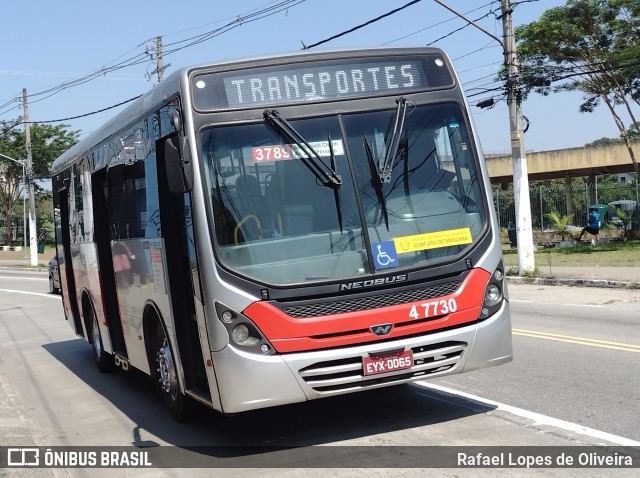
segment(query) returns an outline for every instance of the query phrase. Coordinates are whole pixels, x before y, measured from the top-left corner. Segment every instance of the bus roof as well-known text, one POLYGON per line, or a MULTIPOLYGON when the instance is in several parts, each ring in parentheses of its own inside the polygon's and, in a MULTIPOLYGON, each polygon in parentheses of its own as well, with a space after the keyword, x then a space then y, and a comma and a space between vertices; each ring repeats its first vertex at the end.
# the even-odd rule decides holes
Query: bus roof
POLYGON ((365 47, 367 48, 339 49, 305 50, 225 60, 182 67, 171 74, 151 89, 137 98, 128 106, 56 159, 51 166, 52 176, 65 169, 72 164, 86 152, 119 131, 133 123, 153 108, 158 106, 178 93, 182 82, 186 82, 190 72, 196 70, 207 70, 244 67, 257 63, 264 65, 283 63, 288 63, 295 59, 301 61, 310 58, 318 60, 339 57, 345 58, 363 56, 403 54, 412 54, 416 55, 437 53, 447 57, 441 49, 430 47, 365 47))

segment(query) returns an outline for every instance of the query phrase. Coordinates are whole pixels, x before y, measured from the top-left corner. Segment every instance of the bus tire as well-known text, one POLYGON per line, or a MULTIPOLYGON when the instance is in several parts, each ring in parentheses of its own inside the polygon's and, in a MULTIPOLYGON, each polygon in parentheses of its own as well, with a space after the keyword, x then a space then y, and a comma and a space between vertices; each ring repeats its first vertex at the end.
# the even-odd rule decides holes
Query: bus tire
POLYGON ((165 403, 169 410, 172 417, 179 422, 186 422, 190 417, 190 404, 187 396, 181 393, 178 380, 178 376, 173 353, 165 331, 162 325, 159 323, 156 329, 156 334, 154 348, 157 382, 165 403))
POLYGON ((113 368, 113 360, 111 354, 107 353, 104 349, 97 318, 90 304, 87 308, 90 315, 88 318, 91 325, 91 337, 92 335, 91 343, 93 352, 93 356, 99 371, 103 373, 109 373, 113 368))

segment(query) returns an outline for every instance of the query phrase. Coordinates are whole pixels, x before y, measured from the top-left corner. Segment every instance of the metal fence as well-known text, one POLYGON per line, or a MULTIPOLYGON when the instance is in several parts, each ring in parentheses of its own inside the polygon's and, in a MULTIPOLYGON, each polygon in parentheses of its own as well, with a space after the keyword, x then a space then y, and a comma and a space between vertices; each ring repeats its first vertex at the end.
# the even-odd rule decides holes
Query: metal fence
MULTIPOLYGON (((618 227, 637 228, 640 215, 640 200, 638 178, 634 175, 625 176, 626 181, 621 182, 617 175, 599 177, 593 184, 589 184, 581 178, 574 178, 568 188, 563 181, 530 181, 530 193, 532 228, 543 231, 553 227, 553 223, 546 215, 554 210, 560 217, 571 215, 571 224, 581 226, 586 224, 589 207, 596 204, 599 206, 603 227, 618 227), (626 219, 627 225, 620 217, 626 219)), ((503 189, 499 186, 493 186, 494 202, 500 228, 506 228, 515 223, 515 211, 513 186, 511 183, 507 189, 503 189)))
MULTIPOLYGON (((601 205, 601 219, 606 227, 624 227, 617 213, 617 207, 627 215, 627 229, 637 228, 640 217, 640 188, 638 178, 630 174, 625 182, 621 182, 617 176, 600 177, 592 186, 580 178, 574 178, 568 191, 563 181, 530 181, 530 193, 532 229, 542 231, 550 229, 554 225, 546 215, 554 210, 560 216, 571 215, 571 224, 581 226, 586 224, 589 206, 594 204, 607 205, 603 210, 601 205)), ((506 190, 497 185, 493 186, 493 198, 500 228, 507 228, 511 224, 515 224, 515 211, 513 186, 511 183, 506 190)), ((0 245, 10 244, 23 245, 23 216, 12 216, 11 237, 6 238, 5 218, 0 217, 0 245)))

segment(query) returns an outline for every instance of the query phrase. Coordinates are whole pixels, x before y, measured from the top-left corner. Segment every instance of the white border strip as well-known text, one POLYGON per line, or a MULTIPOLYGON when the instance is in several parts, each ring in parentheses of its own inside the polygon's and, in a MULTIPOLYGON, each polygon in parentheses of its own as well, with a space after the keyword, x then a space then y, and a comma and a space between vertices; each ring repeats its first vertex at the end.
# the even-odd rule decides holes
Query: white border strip
POLYGON ((546 425, 556 427, 568 431, 607 441, 620 446, 640 446, 640 442, 598 430, 533 412, 463 392, 449 388, 421 381, 413 383, 429 389, 440 391, 490 405, 494 406, 498 409, 533 421, 535 425, 546 425))
POLYGON ((19 294, 32 295, 57 299, 61 299, 61 296, 48 293, 42 293, 23 291, 18 290, 2 289, 0 287, 0 292, 16 293, 19 294))

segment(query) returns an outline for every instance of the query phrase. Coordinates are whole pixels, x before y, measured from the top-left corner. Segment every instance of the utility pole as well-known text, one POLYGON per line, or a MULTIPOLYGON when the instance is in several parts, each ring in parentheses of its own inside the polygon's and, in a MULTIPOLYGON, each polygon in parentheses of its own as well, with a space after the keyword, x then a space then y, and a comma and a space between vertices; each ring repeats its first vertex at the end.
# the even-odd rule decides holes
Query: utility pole
MULTIPOLYGON (((163 78, 163 74, 164 70, 170 66, 170 63, 163 67, 162 44, 162 37, 157 35, 156 40, 155 50, 156 52, 156 69, 149 74, 149 77, 154 74, 157 74, 158 84, 163 78)), ((153 49, 153 47, 150 48, 153 49)))
POLYGON ((26 177, 29 200, 29 229, 31 266, 37 266, 38 262, 37 251, 38 247, 37 240, 37 230, 35 210, 35 201, 33 179, 32 158, 31 145, 26 88, 23 88, 23 102, 26 155, 26 177))
POLYGON ((533 242, 529 186, 527 165, 522 128, 521 93, 519 82, 519 72, 512 18, 512 10, 510 0, 501 0, 501 6, 504 37, 504 48, 505 64, 507 71, 507 99, 510 121, 511 150, 512 156, 514 197, 515 206, 517 245, 519 272, 521 274, 535 269, 535 262, 533 242))
MULTIPOLYGON (((515 202, 517 245, 519 272, 521 274, 535 269, 535 262, 531 221, 530 197, 527 165, 523 139, 521 103, 521 94, 519 84, 519 74, 512 20, 512 11, 510 0, 501 0, 504 42, 440 0, 433 0, 495 40, 503 47, 504 58, 508 76, 507 81, 507 100, 509 108, 513 173, 514 197, 515 202)), ((493 105, 493 98, 480 103, 476 106, 485 107, 493 105)))

